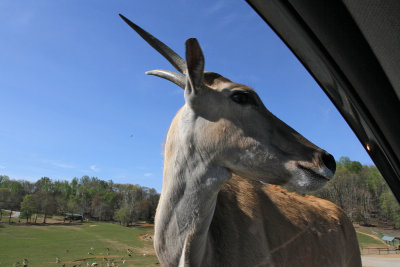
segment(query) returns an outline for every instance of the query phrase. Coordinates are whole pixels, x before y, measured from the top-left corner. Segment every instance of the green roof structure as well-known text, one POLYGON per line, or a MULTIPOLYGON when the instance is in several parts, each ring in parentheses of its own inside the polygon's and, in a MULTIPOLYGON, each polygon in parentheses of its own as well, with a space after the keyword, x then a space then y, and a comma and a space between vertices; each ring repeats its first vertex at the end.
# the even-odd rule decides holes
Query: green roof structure
POLYGON ((382 240, 389 242, 394 242, 392 241, 396 238, 393 237, 384 235, 382 238, 382 240))

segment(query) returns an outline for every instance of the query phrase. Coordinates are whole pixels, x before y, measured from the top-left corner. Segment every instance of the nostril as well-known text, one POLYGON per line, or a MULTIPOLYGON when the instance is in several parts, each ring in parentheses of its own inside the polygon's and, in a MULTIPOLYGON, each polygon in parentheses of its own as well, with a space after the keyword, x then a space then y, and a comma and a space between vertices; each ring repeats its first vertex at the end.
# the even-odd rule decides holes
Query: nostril
POLYGON ((323 153, 322 156, 322 160, 325 166, 333 172, 331 173, 334 173, 336 169, 336 163, 334 158, 331 154, 325 153, 323 153))

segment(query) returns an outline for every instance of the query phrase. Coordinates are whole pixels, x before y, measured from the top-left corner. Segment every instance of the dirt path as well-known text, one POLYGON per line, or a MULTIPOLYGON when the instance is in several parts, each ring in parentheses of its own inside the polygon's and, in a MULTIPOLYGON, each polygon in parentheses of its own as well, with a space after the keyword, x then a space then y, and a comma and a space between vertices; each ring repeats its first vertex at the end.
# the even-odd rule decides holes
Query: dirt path
POLYGON ((360 258, 362 258, 362 266, 365 267, 396 267, 400 266, 400 255, 381 255, 383 256, 375 255, 364 255, 360 258))

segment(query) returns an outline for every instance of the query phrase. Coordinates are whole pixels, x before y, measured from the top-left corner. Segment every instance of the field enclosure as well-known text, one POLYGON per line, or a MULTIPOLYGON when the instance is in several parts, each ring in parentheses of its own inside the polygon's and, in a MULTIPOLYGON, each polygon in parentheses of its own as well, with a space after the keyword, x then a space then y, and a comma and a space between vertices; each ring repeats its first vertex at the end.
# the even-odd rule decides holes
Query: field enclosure
POLYGON ((50 225, 0 224, 0 266, 13 266, 14 263, 18 262, 22 265, 24 259, 28 260, 28 266, 68 266, 86 266, 95 262, 102 266, 114 264, 120 266, 158 266, 158 261, 155 255, 151 238, 147 238, 152 235, 153 227, 149 226, 125 227, 116 224, 97 222, 91 222, 80 224, 54 224, 50 225), (58 257, 60 263, 56 263, 58 257))
MULTIPOLYGON (((82 267, 95 262, 102 266, 112 265, 125 266, 159 266, 158 261, 155 255, 151 238, 153 233, 153 225, 141 225, 134 227, 124 227, 116 224, 100 222, 94 222, 66 224, 61 223, 31 225, 15 221, 11 224, 0 223, 0 266, 13 266, 17 261, 22 265, 23 259, 28 259, 28 266, 65 266, 69 267, 81 265, 82 267), (58 257, 60 263, 56 263, 58 257), (128 250, 132 251, 129 256, 128 250)), ((357 238, 364 254, 380 254, 369 251, 373 248, 380 248, 384 252, 389 246, 378 237, 362 229, 358 228, 357 238)))

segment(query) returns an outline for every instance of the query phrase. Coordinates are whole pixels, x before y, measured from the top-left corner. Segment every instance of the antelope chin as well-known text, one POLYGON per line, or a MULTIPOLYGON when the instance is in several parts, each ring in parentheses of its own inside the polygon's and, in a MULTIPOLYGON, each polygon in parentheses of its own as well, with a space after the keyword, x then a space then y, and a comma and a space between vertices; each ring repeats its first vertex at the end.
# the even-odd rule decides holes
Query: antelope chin
POLYGON ((294 164, 296 165, 290 164, 288 169, 292 172, 292 177, 285 186, 290 189, 302 193, 304 193, 316 190, 324 186, 333 176, 332 171, 325 167, 322 167, 317 170, 305 166, 301 164, 294 164))

